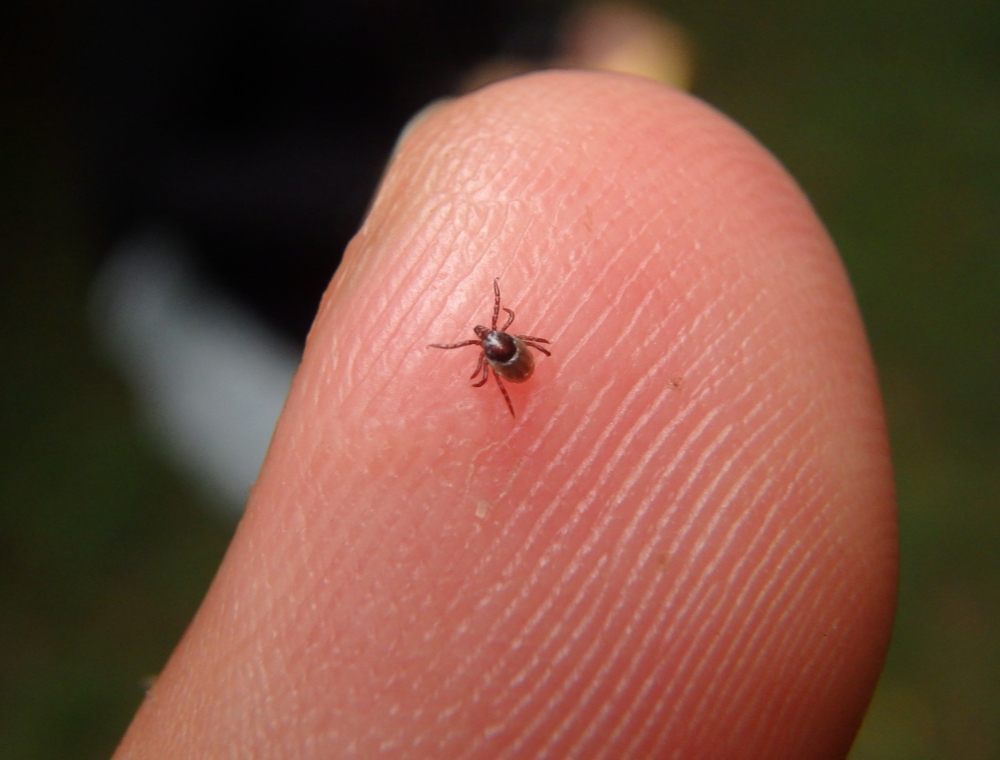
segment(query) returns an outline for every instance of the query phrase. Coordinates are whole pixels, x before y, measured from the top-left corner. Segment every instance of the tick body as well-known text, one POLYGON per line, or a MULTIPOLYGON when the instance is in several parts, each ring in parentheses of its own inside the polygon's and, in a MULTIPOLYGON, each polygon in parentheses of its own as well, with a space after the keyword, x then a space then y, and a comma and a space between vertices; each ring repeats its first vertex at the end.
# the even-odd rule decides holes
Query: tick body
POLYGON ((487 382, 491 368, 512 417, 515 411, 501 378, 514 383, 523 383, 532 376, 535 365, 534 357, 527 347, 535 348, 550 357, 551 352, 537 344, 542 343, 549 344, 548 340, 531 336, 506 333, 516 316, 511 309, 503 307, 509 316, 501 329, 497 327, 501 307, 499 281, 497 277, 494 281, 495 300, 491 328, 479 324, 474 329, 477 338, 450 344, 432 344, 427 347, 447 349, 476 345, 481 349, 476 368, 470 379, 482 376, 478 383, 473 383, 473 387, 481 387, 487 382))

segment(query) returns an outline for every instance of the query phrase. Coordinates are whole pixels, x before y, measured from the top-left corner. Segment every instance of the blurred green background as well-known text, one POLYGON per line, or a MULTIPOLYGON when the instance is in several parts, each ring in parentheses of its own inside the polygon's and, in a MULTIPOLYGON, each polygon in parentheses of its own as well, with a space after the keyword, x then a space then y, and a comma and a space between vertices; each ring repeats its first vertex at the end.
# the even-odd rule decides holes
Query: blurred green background
MULTIPOLYGON (((983 1, 680 0, 661 6, 689 32, 697 48, 695 92, 746 126, 783 161, 811 197, 846 260, 865 318, 885 394, 896 467, 901 524, 902 580, 897 623, 887 667, 853 754, 854 759, 1000 758, 1000 221, 1000 3, 983 1)), ((100 758, 109 756, 141 699, 144 679, 158 672, 200 601, 234 527, 168 468, 134 426, 123 386, 101 360, 89 339, 83 306, 101 237, 88 218, 62 90, 67 28, 54 5, 42 2, 0 19, 0 411, 0 758, 100 758)))

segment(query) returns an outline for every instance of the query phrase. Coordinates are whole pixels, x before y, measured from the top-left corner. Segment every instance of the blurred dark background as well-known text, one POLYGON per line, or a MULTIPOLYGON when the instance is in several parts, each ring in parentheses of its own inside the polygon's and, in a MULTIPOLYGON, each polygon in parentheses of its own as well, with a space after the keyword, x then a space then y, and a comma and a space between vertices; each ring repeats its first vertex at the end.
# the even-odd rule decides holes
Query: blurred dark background
MULTIPOLYGON (((204 276, 293 341, 300 340, 402 123, 428 100, 460 90, 470 70, 493 58, 539 64, 554 53, 554 31, 567 3, 538 2, 216 3, 100 1, 85 8, 60 0, 6 5, 0 13, 0 619, 0 758, 96 758, 109 756, 142 697, 144 680, 160 670, 212 578, 236 522, 171 466, 135 422, 130 392, 94 345, 87 305, 94 274, 118 241, 148 224, 173 224, 204 276)), ((1000 4, 982 1, 679 0, 655 5, 684 29, 696 52, 693 91, 747 127, 781 159, 808 192, 843 254, 864 314, 885 394, 899 491, 902 550, 901 601, 890 659, 853 758, 1000 758, 1000 57, 1000 4)))

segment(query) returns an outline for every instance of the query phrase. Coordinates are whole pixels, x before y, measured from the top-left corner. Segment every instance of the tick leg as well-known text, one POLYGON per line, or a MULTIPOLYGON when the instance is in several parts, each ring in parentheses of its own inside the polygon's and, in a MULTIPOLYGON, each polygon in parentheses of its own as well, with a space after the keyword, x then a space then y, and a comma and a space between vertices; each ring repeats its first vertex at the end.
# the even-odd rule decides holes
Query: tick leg
POLYGON ((528 336, 517 335, 516 337, 521 340, 524 344, 532 347, 542 352, 547 356, 551 356, 551 352, 537 343, 540 342, 549 343, 549 341, 543 339, 535 338, 528 336))
POLYGON ((530 341, 523 341, 525 345, 531 346, 537 350, 541 351, 543 353, 547 356, 552 356, 550 351, 535 343, 530 341))
POLYGON ((481 371, 485 360, 485 353, 481 353, 478 358, 477 366, 476 367, 470 378, 471 379, 475 378, 481 371))
MULTIPOLYGON (((481 387, 487 382, 489 374, 489 365, 485 359, 485 354, 481 354, 479 362, 477 366, 477 373, 482 367, 482 378, 478 383, 474 383, 471 387, 481 387)), ((475 377, 475 373, 474 375, 471 377, 475 377)))
POLYGON ((499 278, 495 278, 494 283, 495 301, 492 324, 492 330, 497 330, 497 321, 499 316, 500 306, 500 299, 499 278))
POLYGON ((452 349, 462 347, 469 345, 479 344, 481 345, 482 341, 478 339, 473 339, 465 341, 451 344, 430 344, 426 347, 434 347, 444 349, 452 349))
POLYGON ((514 311, 504 306, 504 311, 506 311, 509 315, 508 319, 501 330, 501 332, 505 332, 514 320, 515 316, 514 311))
POLYGON ((494 370, 494 376, 501 392, 505 400, 512 417, 516 416, 513 408, 512 403, 506 390, 501 380, 499 375, 494 370))

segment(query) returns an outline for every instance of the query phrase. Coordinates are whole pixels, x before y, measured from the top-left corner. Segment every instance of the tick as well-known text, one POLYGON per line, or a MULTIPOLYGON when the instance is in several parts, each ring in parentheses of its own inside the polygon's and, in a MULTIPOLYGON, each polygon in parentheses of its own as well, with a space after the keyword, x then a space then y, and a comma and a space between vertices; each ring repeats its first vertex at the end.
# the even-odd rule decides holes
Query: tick
POLYGON ((482 387, 487 381, 491 367, 499 388, 513 417, 514 411, 511 401, 500 377, 513 383, 523 383, 532 376, 535 364, 534 357, 527 347, 535 348, 548 356, 552 354, 538 343, 549 344, 548 340, 531 336, 510 334, 506 332, 515 318, 514 311, 506 307, 502 308, 509 316, 501 329, 497 328, 501 300, 498 277, 494 281, 495 300, 491 328, 479 324, 474 329, 477 338, 450 344, 431 344, 427 347, 451 349, 474 345, 478 345, 481 349, 476 368, 469 379, 473 379, 482 374, 479 382, 473 383, 472 387, 482 387))

